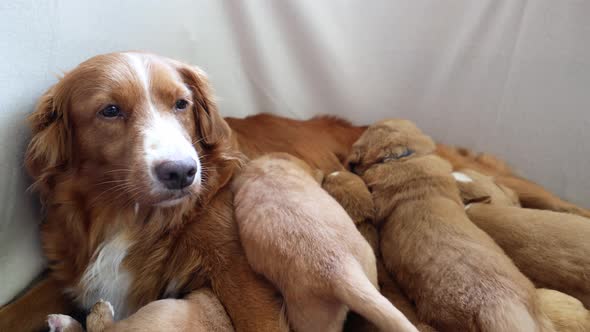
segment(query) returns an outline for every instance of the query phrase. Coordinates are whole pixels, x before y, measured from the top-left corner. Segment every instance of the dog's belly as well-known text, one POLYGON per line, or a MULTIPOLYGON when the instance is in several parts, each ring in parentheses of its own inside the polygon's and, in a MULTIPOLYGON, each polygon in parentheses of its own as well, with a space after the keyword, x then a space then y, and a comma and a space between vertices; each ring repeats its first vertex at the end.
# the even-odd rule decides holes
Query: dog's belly
POLYGON ((75 295, 76 300, 83 308, 88 310, 97 302, 102 299, 110 302, 113 306, 115 313, 115 319, 125 318, 130 313, 127 301, 128 290, 132 283, 132 274, 121 265, 127 254, 127 251, 131 244, 125 233, 121 232, 101 244, 94 253, 93 261, 89 264, 80 280, 78 291, 75 295))

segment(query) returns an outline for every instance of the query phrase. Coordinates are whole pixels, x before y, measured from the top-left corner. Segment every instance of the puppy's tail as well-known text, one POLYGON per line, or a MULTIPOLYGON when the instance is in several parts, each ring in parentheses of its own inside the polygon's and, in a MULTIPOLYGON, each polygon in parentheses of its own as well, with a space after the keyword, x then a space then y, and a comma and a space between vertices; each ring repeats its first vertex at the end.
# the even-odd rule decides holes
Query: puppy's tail
POLYGON ((338 299, 352 310, 363 316, 374 324, 382 331, 403 332, 418 332, 417 328, 388 300, 381 294, 369 280, 367 276, 358 262, 354 261, 346 267, 347 269, 334 285, 335 294, 338 299))

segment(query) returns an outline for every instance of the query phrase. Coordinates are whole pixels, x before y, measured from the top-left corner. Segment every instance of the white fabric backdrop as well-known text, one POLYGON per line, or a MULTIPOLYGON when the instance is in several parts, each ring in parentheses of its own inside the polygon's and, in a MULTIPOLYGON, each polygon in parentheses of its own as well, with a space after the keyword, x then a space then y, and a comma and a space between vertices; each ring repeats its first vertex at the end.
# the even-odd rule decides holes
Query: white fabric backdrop
POLYGON ((264 111, 302 118, 321 113, 337 114, 363 125, 384 117, 401 117, 411 119, 440 141, 495 153, 509 161, 517 170, 565 198, 586 206, 590 205, 589 157, 590 87, 590 2, 585 0, 479 0, 357 0, 239 1, 195 0, 147 1, 12 0, 0 3, 0 283, 0 303, 7 301, 41 269, 37 232, 37 206, 34 198, 24 192, 28 184, 22 169, 22 154, 28 136, 23 120, 39 96, 55 80, 54 76, 95 54, 118 50, 141 49, 158 53, 199 65, 208 72, 220 98, 220 108, 225 115, 241 116, 264 111))

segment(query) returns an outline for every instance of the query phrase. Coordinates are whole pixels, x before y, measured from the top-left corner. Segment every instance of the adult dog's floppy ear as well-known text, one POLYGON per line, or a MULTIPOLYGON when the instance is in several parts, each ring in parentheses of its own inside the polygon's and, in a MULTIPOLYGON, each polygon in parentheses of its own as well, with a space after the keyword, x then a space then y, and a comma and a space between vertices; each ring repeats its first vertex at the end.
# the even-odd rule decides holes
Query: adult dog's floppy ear
POLYGON ((186 83, 193 92, 195 117, 200 136, 202 139, 202 143, 206 146, 212 147, 229 138, 231 134, 231 130, 229 126, 219 113, 214 100, 214 96, 206 76, 200 69, 184 65, 180 65, 179 71, 186 83))
POLYGON ((34 112, 29 116, 28 121, 32 131, 32 137, 27 149, 25 156, 25 164, 28 172, 37 184, 42 183, 68 163, 69 143, 69 134, 68 130, 67 117, 63 108, 65 104, 63 96, 58 90, 58 83, 47 91, 40 99, 34 112))

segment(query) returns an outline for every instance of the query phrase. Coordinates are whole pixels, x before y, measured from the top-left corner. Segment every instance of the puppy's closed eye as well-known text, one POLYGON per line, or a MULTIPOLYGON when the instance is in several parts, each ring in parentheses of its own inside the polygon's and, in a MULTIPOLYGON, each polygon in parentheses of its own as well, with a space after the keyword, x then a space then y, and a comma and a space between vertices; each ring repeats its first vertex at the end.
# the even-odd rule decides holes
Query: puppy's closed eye
POLYGON ((412 156, 410 155, 414 154, 414 151, 410 149, 407 149, 402 152, 403 153, 398 154, 394 153, 389 155, 384 158, 383 158, 382 162, 386 162, 390 161, 397 160, 407 157, 412 156))

